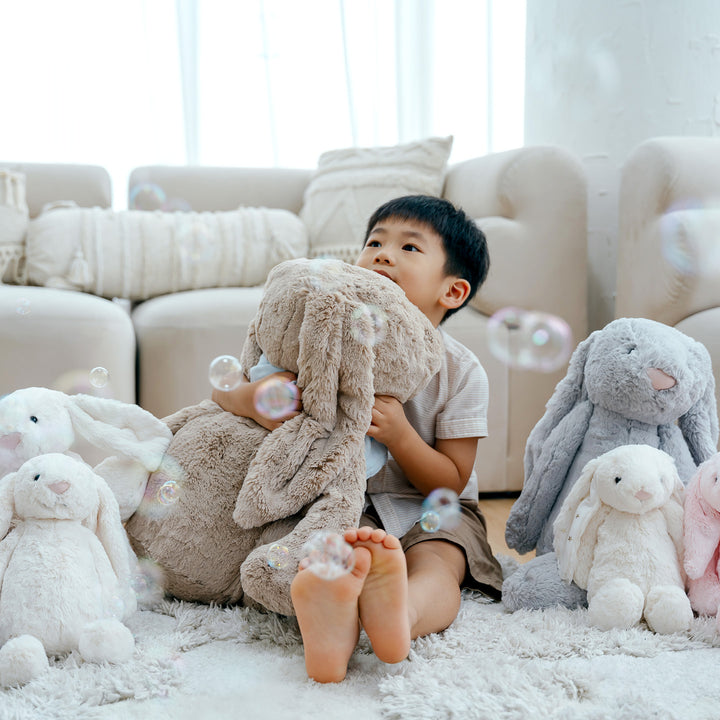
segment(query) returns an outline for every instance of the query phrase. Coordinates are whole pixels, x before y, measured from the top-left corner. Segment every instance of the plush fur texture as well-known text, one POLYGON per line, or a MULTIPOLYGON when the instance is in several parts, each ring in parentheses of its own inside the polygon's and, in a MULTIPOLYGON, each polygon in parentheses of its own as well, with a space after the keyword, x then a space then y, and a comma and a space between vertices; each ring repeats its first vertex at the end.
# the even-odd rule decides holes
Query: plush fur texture
POLYGON ((684 511, 684 536, 685 546, 684 567, 688 577, 688 593, 693 609, 702 615, 717 616, 720 603, 720 585, 719 568, 720 544, 720 453, 716 453, 713 457, 701 464, 687 487, 684 511))
POLYGON ((38 387, 30 387, 16 391, 0 399, 0 477, 19 468, 27 460, 38 455, 61 452, 80 457, 70 451, 77 438, 82 438, 94 446, 114 454, 98 464, 95 470, 110 486, 117 498, 123 520, 127 519, 137 507, 142 497, 150 473, 158 468, 172 435, 166 424, 138 406, 112 399, 100 398, 84 394, 68 395, 59 391, 38 387))
POLYGON ((364 442, 375 394, 391 394, 403 402, 422 390, 440 367, 443 349, 439 333, 396 285, 372 272, 337 261, 298 260, 281 263, 269 274, 263 299, 247 335, 241 358, 242 367, 251 368, 263 352, 270 363, 296 373, 304 410, 270 434, 250 419, 233 416, 209 400, 165 418, 174 435, 160 470, 151 476, 143 502, 126 526, 137 555, 153 558, 164 571, 166 591, 179 598, 195 601, 229 603, 244 601, 287 615, 294 614, 289 589, 306 540, 319 529, 340 531, 359 522, 366 488, 364 442), (273 542, 288 552, 280 567, 269 567, 267 554, 273 542), (169 505, 158 501, 171 481, 179 492, 169 505))
MULTIPOLYGON (((136 599, 132 588, 127 540, 121 523, 117 501, 105 481, 83 462, 58 452, 33 457, 0 481, 0 575, 0 645, 11 639, 29 636, 39 640, 48 655, 88 648, 87 659, 95 661, 119 661, 130 659, 134 646, 131 633, 120 621, 136 610, 136 599)), ((15 642, 0 655, 0 681, 18 682, 30 679, 38 670, 36 643, 25 640, 15 642)))
POLYGON ((561 577, 587 590, 589 622, 603 629, 632 627, 644 616, 650 628, 663 634, 688 630, 693 614, 685 590, 682 568, 683 546, 683 487, 672 458, 665 452, 646 445, 624 445, 616 448, 587 463, 561 508, 554 524, 555 546, 561 577))
POLYGON ((520 496, 510 511, 505 534, 508 545, 523 553, 535 549, 538 556, 521 566, 503 585, 503 601, 510 610, 542 608, 558 604, 573 608, 586 604, 585 593, 575 585, 561 581, 555 561, 542 557, 553 552, 553 522, 587 462, 622 444, 645 444, 666 451, 674 460, 680 477, 686 483, 698 465, 717 451, 718 420, 710 355, 704 346, 672 327, 644 318, 622 318, 593 333, 574 350, 565 378, 558 384, 546 407, 546 412, 529 435, 525 456, 525 483, 520 496))

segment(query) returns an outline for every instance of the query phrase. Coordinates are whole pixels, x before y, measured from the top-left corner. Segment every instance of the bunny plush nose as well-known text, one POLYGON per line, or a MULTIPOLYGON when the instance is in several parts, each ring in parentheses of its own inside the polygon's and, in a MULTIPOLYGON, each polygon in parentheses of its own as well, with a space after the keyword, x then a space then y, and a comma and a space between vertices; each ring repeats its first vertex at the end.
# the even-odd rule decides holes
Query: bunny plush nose
POLYGON ((676 379, 669 375, 659 368, 650 368, 646 371, 651 381, 652 386, 656 390, 665 390, 671 388, 676 385, 676 379))
POLYGON ((61 495, 67 491, 70 487, 70 483, 63 481, 52 483, 49 487, 55 494, 61 495))
POLYGON ((643 489, 641 489, 636 492, 634 496, 639 500, 642 502, 650 498, 651 494, 643 489))

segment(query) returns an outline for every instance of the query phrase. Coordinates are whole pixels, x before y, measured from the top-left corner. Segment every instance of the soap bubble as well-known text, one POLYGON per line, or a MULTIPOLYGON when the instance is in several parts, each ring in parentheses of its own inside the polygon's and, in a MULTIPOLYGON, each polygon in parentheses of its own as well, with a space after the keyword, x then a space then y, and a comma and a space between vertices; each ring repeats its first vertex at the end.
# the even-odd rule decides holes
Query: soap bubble
POLYGON ((89 383, 95 388, 103 388, 108 383, 109 377, 109 372, 106 368, 99 366, 92 368, 89 374, 89 383))
POLYGON ((229 355, 222 355, 215 358, 211 363, 209 367, 209 380, 212 386, 217 389, 223 391, 229 391, 239 386, 242 381, 242 369, 239 361, 236 357, 229 355))
POLYGON ((31 304, 30 299, 23 297, 17 299, 15 306, 15 312, 20 316, 27 316, 31 311, 31 304))
POLYGON ((177 482, 172 479, 168 479, 158 488, 157 497, 159 502, 165 505, 170 505, 176 502, 179 496, 180 488, 177 482))
POLYGON ((424 532, 435 532, 440 529, 441 525, 440 517, 438 513, 433 511, 426 511, 421 515, 420 524, 424 532))
POLYGON ((366 345, 374 345, 382 341, 385 336, 387 319, 385 313, 379 308, 373 305, 364 305, 354 310, 351 317, 351 332, 356 341, 366 345))
POLYGON ((160 210, 166 201, 166 193, 159 185, 151 183, 142 183, 134 186, 130 189, 129 196, 129 208, 136 210, 160 210))
POLYGON ((141 608, 149 608, 155 605, 163 599, 164 595, 164 573, 160 566, 148 558, 142 558, 138 560, 132 580, 132 588, 136 595, 138 603, 141 608))
POLYGON ((303 547, 304 556, 309 560, 308 568, 319 577, 328 580, 336 579, 353 571, 355 561, 352 546, 344 540, 343 536, 328 530, 322 530, 314 533, 308 540, 303 547))
POLYGON ((290 553, 287 547, 278 543, 274 543, 268 548, 267 555, 267 562, 270 567, 274 569, 284 569, 290 564, 290 553))
POLYGON ((309 269, 310 281, 314 288, 319 290, 332 291, 341 288, 342 284, 340 276, 343 270, 345 264, 343 261, 331 256, 320 256, 311 260, 309 264, 309 269))
POLYGON ((558 369, 566 362, 572 351, 572 333, 568 324, 562 319, 551 314, 538 311, 528 311, 513 307, 507 307, 498 311, 489 319, 487 329, 489 347, 493 355, 508 366, 545 372, 550 372, 558 369))
POLYGON ((99 397, 111 398, 113 395, 112 383, 107 380, 105 385, 101 387, 96 387, 91 380, 91 374, 86 368, 82 369, 78 368, 64 372, 55 379, 52 384, 52 389, 58 390, 68 395, 81 394, 89 394, 99 397))
POLYGON ((692 200, 670 207, 660 218, 661 247, 664 259, 683 275, 715 277, 720 271, 720 244, 717 240, 720 229, 720 214, 717 209, 698 200, 692 200))
POLYGON ((428 494, 423 501, 420 523, 423 530, 427 532, 434 532, 440 529, 455 529, 461 520, 461 508, 457 493, 448 488, 439 487, 428 494))
POLYGON ((295 411, 300 393, 295 383, 278 378, 269 378, 260 385, 255 393, 254 404, 259 414, 272 420, 282 419, 290 413, 295 411))

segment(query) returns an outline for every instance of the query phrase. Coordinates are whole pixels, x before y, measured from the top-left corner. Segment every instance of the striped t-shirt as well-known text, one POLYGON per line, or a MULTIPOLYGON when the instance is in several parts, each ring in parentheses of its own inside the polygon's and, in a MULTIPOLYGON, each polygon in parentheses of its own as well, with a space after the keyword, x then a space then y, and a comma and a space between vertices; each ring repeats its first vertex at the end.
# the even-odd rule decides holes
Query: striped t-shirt
MULTIPOLYGON (((489 390, 486 372, 475 355, 462 344, 440 329, 445 348, 442 366, 424 390, 403 405, 407 419, 425 442, 433 447, 436 439, 453 439, 487 436, 487 415, 489 390)), ((386 466, 368 481, 367 493, 388 533, 401 537, 420 519, 423 496, 406 478, 391 454, 386 466)), ((477 478, 474 469, 460 497, 476 500, 478 496, 477 478)))

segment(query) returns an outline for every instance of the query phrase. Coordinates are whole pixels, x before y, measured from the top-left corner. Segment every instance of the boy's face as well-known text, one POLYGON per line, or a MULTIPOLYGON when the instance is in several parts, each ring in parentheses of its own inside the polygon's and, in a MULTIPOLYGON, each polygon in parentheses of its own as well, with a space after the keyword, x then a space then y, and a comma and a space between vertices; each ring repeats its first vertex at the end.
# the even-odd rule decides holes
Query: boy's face
POLYGON ((387 218, 374 226, 356 263, 360 267, 377 272, 400 286, 410 301, 420 309, 437 328, 448 308, 457 307, 463 302, 470 288, 467 281, 445 274, 446 255, 441 237, 430 227, 422 223, 392 218, 387 218))

